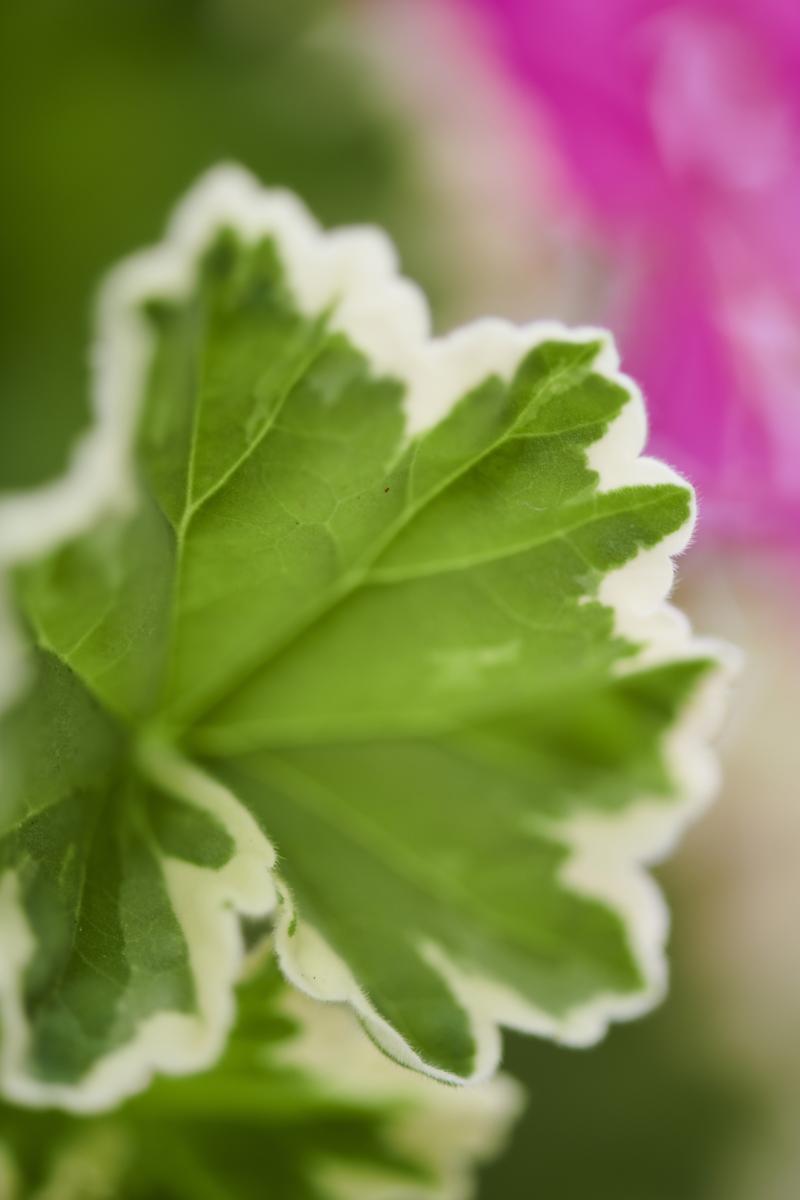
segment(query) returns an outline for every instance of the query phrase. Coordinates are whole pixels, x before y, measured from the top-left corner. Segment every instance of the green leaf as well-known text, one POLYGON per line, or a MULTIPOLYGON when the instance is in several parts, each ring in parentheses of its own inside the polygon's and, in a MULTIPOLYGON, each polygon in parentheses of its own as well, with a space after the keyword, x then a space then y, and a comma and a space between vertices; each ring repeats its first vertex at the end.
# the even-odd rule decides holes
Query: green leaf
POLYGON ((609 1021, 643 1012, 664 990, 664 905, 642 866, 665 851, 714 786, 706 744, 721 680, 715 648, 696 640, 664 599, 693 521, 692 491, 663 465, 639 456, 646 431, 641 400, 598 331, 485 321, 431 341, 423 298, 396 274, 391 248, 376 231, 321 232, 295 200, 226 167, 207 176, 179 210, 165 244, 125 265, 107 282, 99 308, 96 427, 63 482, 4 504, 0 556, 9 566, 9 651, 22 673, 0 733, 3 769, 0 837, 4 1088, 26 1101, 96 1109, 141 1086, 152 1070, 197 1070, 221 1049, 241 950, 237 916, 277 913, 277 949, 284 973, 311 996, 351 1003, 372 1038, 402 1062, 453 1082, 487 1075, 498 1061, 498 1023, 582 1045, 599 1037, 609 1021))
POLYGON ((269 1194, 299 1200, 401 1200, 461 1200, 472 1192, 470 1177, 475 1166, 496 1151, 521 1107, 521 1090, 504 1075, 471 1089, 452 1089, 394 1066, 363 1036, 352 1016, 336 1006, 319 1006, 288 987, 269 963, 238 990, 238 1022, 223 1056, 211 1071, 197 1076, 162 1080, 110 1116, 79 1118, 55 1112, 40 1113, 0 1104, 0 1186, 4 1200, 97 1200, 122 1194, 129 1200, 251 1200, 269 1194))

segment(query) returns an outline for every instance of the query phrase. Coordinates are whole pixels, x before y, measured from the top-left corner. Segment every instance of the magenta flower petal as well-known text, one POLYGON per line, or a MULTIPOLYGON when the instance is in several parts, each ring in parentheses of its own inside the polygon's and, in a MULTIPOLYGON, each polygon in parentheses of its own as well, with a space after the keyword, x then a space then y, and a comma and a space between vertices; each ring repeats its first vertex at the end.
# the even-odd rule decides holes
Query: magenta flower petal
POLYGON ((692 477, 701 494, 704 529, 728 537, 800 543, 800 5, 794 0, 563 0, 451 0, 480 17, 481 43, 513 85, 523 111, 531 113, 530 135, 541 137, 542 116, 587 230, 604 248, 610 269, 626 281, 625 297, 593 315, 616 329, 628 367, 644 384, 650 403, 654 449, 692 477))

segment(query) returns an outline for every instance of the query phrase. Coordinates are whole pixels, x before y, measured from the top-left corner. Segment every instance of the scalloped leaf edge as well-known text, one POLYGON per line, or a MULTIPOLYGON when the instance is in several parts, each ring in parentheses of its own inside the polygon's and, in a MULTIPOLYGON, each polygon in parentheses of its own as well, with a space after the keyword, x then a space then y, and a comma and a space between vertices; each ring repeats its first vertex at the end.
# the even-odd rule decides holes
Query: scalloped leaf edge
POLYGON ((526 1096, 521 1084, 503 1073, 473 1088, 443 1088, 433 1079, 398 1069, 364 1037, 351 1046, 352 1032, 343 1021, 346 1012, 334 1006, 318 1005, 293 988, 281 998, 281 1010, 300 1025, 302 1035, 285 1043, 278 1054, 278 1061, 312 1074, 319 1085, 336 1098, 395 1106, 397 1110, 386 1130, 386 1142, 401 1156, 428 1168, 432 1179, 416 1184, 409 1180, 393 1179, 384 1171, 323 1159, 311 1170, 324 1193, 346 1200, 463 1200, 474 1194, 475 1166, 500 1154, 510 1129, 525 1108, 526 1096), (349 1045, 351 1068, 342 1073, 342 1044, 349 1045))

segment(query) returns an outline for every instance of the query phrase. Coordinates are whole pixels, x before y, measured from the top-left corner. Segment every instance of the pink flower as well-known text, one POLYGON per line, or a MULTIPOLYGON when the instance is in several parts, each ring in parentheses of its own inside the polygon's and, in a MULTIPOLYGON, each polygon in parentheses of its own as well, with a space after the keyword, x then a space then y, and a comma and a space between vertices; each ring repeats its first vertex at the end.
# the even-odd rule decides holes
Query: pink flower
POLYGON ((587 231, 601 242, 616 282, 610 309, 594 315, 616 329, 627 368, 642 382, 650 404, 653 451, 673 462, 696 483, 702 500, 703 528, 728 537, 800 544, 800 2, 794 0, 468 0, 451 2, 478 15, 481 44, 512 82, 520 104, 530 116, 531 136, 541 136, 542 116, 587 231))

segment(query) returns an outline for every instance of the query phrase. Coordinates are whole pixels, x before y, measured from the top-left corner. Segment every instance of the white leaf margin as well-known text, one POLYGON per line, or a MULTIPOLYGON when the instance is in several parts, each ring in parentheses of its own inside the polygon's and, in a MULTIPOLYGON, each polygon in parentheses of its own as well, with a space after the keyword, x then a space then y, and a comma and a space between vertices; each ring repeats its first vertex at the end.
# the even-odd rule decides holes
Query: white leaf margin
MULTIPOLYGON (((131 505, 134 495, 131 447, 137 413, 152 349, 152 334, 139 308, 151 296, 182 296, 193 282, 198 256, 218 227, 231 227, 248 241, 271 235, 278 242, 294 300, 308 316, 331 310, 331 323, 362 351, 377 371, 403 380, 409 435, 441 421, 458 398, 492 373, 508 379, 526 353, 546 340, 601 343, 593 369, 626 390, 630 400, 587 456, 603 490, 644 483, 686 483, 670 467, 641 455, 648 429, 639 388, 619 371, 618 353, 606 331, 545 321, 522 326, 489 317, 433 339, 427 301, 418 286, 399 276, 395 248, 381 231, 364 227, 324 232, 292 193, 263 187, 245 169, 223 164, 204 175, 174 211, 164 242, 121 263, 100 288, 94 356, 94 426, 80 439, 64 476, 44 486, 0 499, 0 708, 13 702, 26 684, 25 652, 4 588, 4 572, 49 551, 109 511, 131 505)), ((673 583, 673 557, 687 547, 694 523, 694 511, 684 527, 604 579, 599 598, 613 610, 617 630, 643 646, 640 654, 625 667, 711 655, 720 665, 702 684, 664 748, 681 796, 673 806, 647 801, 611 818, 579 814, 553 831, 573 847, 561 878, 575 890, 605 901, 622 915, 647 984, 636 997, 607 995, 571 1011, 560 1022, 488 980, 463 974, 433 945, 423 949, 444 975, 472 1022, 477 1049, 473 1081, 490 1077, 500 1060, 500 1024, 578 1046, 596 1042, 611 1021, 640 1015, 660 999, 666 984, 667 907, 645 868, 667 853, 685 826, 705 808, 717 785, 716 763, 706 744, 719 723, 725 690, 738 661, 730 647, 693 636, 685 618, 665 601, 673 583)), ((5 874, 0 892, 0 1087, 11 1098, 30 1105, 54 1103, 83 1112, 103 1110, 146 1085, 154 1070, 175 1073, 203 1068, 219 1053, 232 1018, 232 991, 243 957, 237 914, 266 915, 274 910, 275 892, 268 878, 276 857, 268 841, 231 795, 188 765, 162 761, 158 767, 189 801, 209 807, 233 835, 237 851, 221 875, 165 858, 169 894, 190 935, 190 958, 199 972, 200 1017, 160 1015, 144 1023, 132 1043, 104 1059, 75 1087, 33 1081, 24 1071, 26 1036, 20 992, 22 975, 32 952, 31 934, 18 902, 13 871, 5 874), (259 855, 264 872, 252 870, 259 855)), ((453 1084, 466 1081, 430 1066, 377 1013, 346 966, 312 926, 296 919, 291 898, 280 878, 276 946, 283 972, 300 990, 319 1000, 350 1004, 377 1045, 398 1061, 453 1084)))
POLYGON ((280 1009, 299 1025, 299 1035, 281 1044, 275 1053, 276 1061, 299 1070, 314 1080, 314 1085, 340 1100, 384 1106, 395 1110, 387 1121, 384 1134, 387 1144, 400 1155, 428 1170, 432 1180, 416 1183, 388 1169, 347 1164, 326 1155, 308 1164, 322 1191, 334 1200, 468 1200, 474 1193, 474 1168, 499 1154, 525 1105, 525 1089, 508 1075, 500 1074, 471 1088, 447 1088, 427 1076, 397 1067, 365 1036, 350 1012, 338 1005, 320 1005, 295 989, 287 989, 280 999, 280 1009))
MULTIPOLYGON (((286 985, 277 1009, 297 1026, 292 1036, 265 1051, 265 1062, 298 1071, 317 1092, 341 1104, 373 1105, 381 1123, 382 1143, 405 1161, 424 1170, 425 1180, 411 1180, 392 1164, 362 1164, 338 1157, 333 1150, 308 1147, 301 1167, 328 1200, 469 1200, 474 1195, 476 1167, 500 1154, 525 1105, 525 1090, 514 1079, 502 1074, 474 1088, 447 1088, 422 1075, 400 1069, 365 1038, 351 1012, 339 1006, 321 1005, 286 985)), ((123 1117, 121 1125, 88 1123, 57 1153, 45 1183, 30 1200, 84 1200, 88 1192, 112 1196, 123 1194, 128 1171, 135 1168, 136 1139, 125 1126, 123 1117)), ((23 1182, 16 1168, 12 1146, 0 1140, 0 1197, 4 1200, 23 1200, 23 1182)), ((248 956, 244 974, 256 973, 271 948, 268 944, 248 956)))
POLYGON ((45 1082, 32 1075, 25 1066, 31 1037, 23 1002, 23 976, 35 949, 34 938, 20 901, 18 876, 10 869, 0 876, 0 1089, 8 1099, 32 1107, 58 1106, 81 1114, 100 1113, 147 1086, 154 1073, 184 1074, 210 1067, 220 1055, 235 1017, 234 988, 240 977, 245 952, 240 916, 262 917, 273 911, 277 898, 272 875, 276 860, 275 852, 249 813, 226 788, 177 756, 157 746, 146 748, 141 765, 151 781, 220 821, 234 842, 234 851, 225 866, 214 871, 162 854, 161 865, 169 898, 185 938, 196 991, 196 1013, 161 1012, 142 1022, 132 1040, 97 1061, 77 1085, 45 1082))

